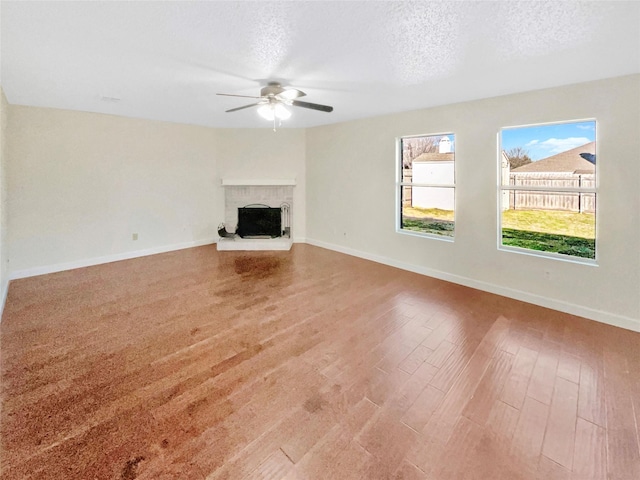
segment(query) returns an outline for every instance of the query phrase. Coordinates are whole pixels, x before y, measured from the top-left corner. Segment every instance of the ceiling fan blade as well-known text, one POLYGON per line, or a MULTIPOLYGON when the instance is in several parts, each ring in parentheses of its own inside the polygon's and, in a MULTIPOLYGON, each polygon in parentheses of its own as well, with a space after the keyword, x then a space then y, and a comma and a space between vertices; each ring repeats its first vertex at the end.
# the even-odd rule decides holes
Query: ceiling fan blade
POLYGON ((286 89, 280 93, 275 96, 279 98, 286 100, 293 100, 295 99, 306 95, 306 93, 301 91, 301 90, 296 89, 292 88, 290 89, 286 89))
POLYGON ((258 103, 255 103, 239 107, 238 107, 228 110, 225 111, 226 113, 233 112, 247 108, 248 108, 263 104, 260 102, 256 102, 258 103))
POLYGON ((333 107, 319 104, 301 101, 295 100, 294 100, 290 103, 294 106, 297 106, 316 110, 326 112, 331 112, 333 111, 333 107))
POLYGON ((247 98, 263 98, 259 96, 254 96, 242 95, 230 94, 218 93, 215 95, 224 96, 240 97, 247 98))

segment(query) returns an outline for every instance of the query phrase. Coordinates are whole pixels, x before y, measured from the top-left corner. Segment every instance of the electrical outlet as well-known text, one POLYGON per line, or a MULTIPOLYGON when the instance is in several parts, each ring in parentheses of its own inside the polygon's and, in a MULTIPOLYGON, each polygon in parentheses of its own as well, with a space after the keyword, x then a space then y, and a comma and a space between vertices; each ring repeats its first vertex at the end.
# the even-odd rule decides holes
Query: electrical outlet
POLYGON ((133 241, 137 241, 138 239, 138 233, 133 233, 132 235, 132 239, 133 241))

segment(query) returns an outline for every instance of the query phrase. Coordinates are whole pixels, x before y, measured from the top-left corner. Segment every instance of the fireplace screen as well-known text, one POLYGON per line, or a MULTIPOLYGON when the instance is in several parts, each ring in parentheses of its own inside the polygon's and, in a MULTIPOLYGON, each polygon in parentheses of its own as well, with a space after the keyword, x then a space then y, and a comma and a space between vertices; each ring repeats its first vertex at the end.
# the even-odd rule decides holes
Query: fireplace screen
POLYGON ((242 238, 278 237, 282 235, 281 208, 273 208, 266 206, 245 206, 238 209, 238 223, 237 234, 242 238))

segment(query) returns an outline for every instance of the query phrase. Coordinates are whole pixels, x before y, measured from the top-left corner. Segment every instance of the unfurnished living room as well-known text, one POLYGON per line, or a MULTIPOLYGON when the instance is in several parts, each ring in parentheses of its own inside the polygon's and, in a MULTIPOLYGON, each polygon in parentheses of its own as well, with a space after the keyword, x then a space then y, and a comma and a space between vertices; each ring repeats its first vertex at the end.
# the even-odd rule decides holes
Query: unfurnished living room
POLYGON ((149 479, 640 480, 640 3, 633 1, 1 1, 0 6, 0 474, 3 479, 149 479))

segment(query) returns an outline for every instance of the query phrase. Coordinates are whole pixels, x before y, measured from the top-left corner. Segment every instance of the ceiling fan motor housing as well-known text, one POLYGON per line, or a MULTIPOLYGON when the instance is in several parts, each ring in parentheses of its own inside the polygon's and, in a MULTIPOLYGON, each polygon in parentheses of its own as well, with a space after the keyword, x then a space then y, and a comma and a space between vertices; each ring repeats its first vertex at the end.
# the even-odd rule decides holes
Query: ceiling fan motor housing
POLYGON ((269 84, 261 89, 261 96, 265 97, 270 96, 275 96, 285 91, 285 89, 279 83, 275 82, 270 82, 269 84))

